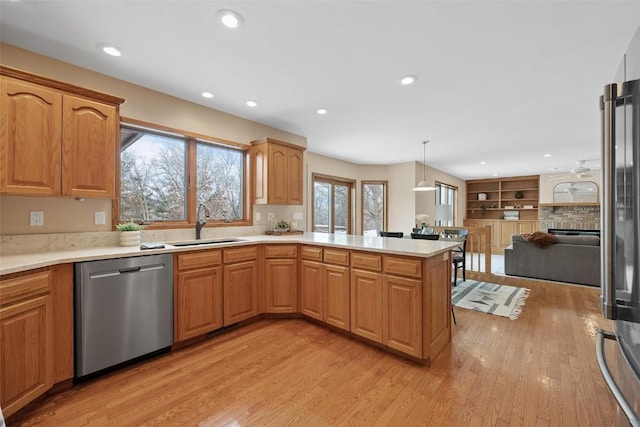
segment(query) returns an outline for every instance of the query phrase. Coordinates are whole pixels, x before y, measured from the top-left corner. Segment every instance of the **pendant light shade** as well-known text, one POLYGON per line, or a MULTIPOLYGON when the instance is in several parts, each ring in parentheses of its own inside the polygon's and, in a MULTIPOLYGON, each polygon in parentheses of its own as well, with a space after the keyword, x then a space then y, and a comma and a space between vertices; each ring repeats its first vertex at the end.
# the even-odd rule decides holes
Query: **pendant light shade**
POLYGON ((428 140, 423 142, 423 179, 418 183, 416 187, 412 188, 412 191, 418 191, 422 192, 429 191, 434 191, 437 189, 433 186, 430 186, 426 179, 426 146, 429 142, 428 140))

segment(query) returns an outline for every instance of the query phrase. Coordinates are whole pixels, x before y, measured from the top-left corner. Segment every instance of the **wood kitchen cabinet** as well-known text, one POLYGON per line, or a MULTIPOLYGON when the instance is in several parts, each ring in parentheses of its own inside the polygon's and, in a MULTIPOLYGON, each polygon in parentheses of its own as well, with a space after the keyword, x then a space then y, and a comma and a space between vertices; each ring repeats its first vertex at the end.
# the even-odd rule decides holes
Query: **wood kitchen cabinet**
POLYGON ((119 105, 125 100, 113 96, 100 93, 27 73, 0 65, 0 194, 115 198, 116 160, 119 154, 119 105))
POLYGON ((175 294, 174 337, 176 342, 199 336, 223 327, 223 300, 222 279, 223 275, 221 250, 208 250, 175 255, 176 276, 174 294, 175 294))
POLYGON ((51 292, 53 276, 50 269, 1 277, 0 282, 0 404, 5 416, 9 416, 44 393, 53 386, 55 373, 54 350, 54 326, 53 305, 51 292))
POLYGON ((255 316, 258 314, 258 271, 257 250, 257 246, 248 246, 223 250, 223 261, 224 263, 223 274, 224 327, 255 316))
POLYGON ((423 305, 423 358, 440 353, 451 341, 451 264, 449 251, 445 253, 431 257, 426 260, 425 273, 425 283, 431 284, 424 287, 422 297, 423 305))
POLYGON ((263 138, 251 142, 252 146, 250 150, 251 162, 253 197, 256 204, 302 205, 303 201, 303 149, 295 145, 269 138, 263 138))
POLYGON ((380 273, 351 269, 351 299, 350 303, 351 311, 351 332, 355 334, 379 343, 383 342, 383 277, 380 273))
POLYGON ((300 312, 305 315, 344 330, 350 330, 350 286, 349 251, 333 249, 325 249, 314 247, 308 247, 302 246, 301 277, 300 285, 301 295, 300 301, 301 307, 300 312), (325 260, 320 262, 314 260, 325 260))
POLYGON ((297 245, 266 245, 265 250, 265 311, 268 313, 296 313, 298 308, 297 299, 297 280, 298 276, 297 245))
POLYGON ((389 347, 420 358, 422 354, 422 281, 418 279, 385 275, 383 280, 384 286, 383 323, 383 343, 389 347))

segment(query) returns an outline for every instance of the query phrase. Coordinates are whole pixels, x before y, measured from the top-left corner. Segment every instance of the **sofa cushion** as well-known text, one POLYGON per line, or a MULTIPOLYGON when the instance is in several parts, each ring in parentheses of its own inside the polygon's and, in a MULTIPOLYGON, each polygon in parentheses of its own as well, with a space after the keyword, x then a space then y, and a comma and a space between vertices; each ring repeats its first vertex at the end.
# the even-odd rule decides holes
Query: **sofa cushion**
POLYGON ((588 246, 600 246, 600 238, 596 236, 586 235, 580 235, 576 236, 572 235, 557 235, 557 244, 587 245, 588 246))

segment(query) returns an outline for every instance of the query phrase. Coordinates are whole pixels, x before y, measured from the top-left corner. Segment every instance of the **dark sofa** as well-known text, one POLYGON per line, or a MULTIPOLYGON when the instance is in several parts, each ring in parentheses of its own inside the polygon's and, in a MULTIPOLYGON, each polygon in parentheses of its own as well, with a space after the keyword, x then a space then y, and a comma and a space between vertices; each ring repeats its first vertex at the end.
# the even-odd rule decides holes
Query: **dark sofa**
POLYGON ((541 248, 527 241, 520 235, 512 235, 512 245, 505 249, 505 273, 509 275, 597 286, 600 286, 600 238, 592 235, 557 235, 557 243, 541 248))

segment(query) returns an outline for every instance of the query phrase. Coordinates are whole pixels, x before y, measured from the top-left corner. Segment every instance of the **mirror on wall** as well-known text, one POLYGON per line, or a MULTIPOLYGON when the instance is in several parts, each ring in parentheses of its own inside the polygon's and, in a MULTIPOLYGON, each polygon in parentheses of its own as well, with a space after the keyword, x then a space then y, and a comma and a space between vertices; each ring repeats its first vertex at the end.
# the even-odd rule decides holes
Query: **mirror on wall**
POLYGON ((574 181, 572 182, 561 182, 554 187, 553 196, 553 203, 598 203, 598 186, 595 182, 589 181, 574 181))

